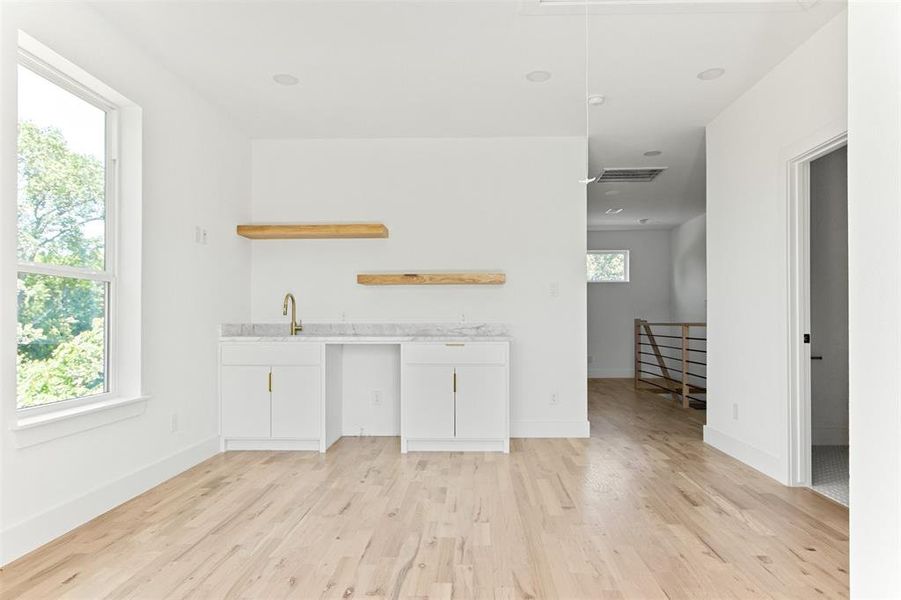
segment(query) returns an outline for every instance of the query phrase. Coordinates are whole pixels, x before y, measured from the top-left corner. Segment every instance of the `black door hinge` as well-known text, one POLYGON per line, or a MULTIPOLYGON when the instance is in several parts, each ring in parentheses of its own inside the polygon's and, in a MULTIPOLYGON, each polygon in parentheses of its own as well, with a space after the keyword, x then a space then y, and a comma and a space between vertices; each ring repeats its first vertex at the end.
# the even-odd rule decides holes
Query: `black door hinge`
POLYGON ((803 341, 805 344, 809 344, 811 341, 811 336, 809 333, 805 333, 803 336, 803 341))

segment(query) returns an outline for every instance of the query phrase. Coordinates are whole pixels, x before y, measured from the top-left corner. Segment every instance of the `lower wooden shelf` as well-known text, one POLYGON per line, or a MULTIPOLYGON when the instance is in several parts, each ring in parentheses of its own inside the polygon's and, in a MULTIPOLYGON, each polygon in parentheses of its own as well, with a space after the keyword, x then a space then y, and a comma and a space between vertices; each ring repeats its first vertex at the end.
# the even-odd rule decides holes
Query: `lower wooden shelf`
POLYGON ((487 272, 445 272, 443 273, 362 273, 357 275, 357 283, 363 285, 493 285, 503 285, 506 281, 505 273, 487 272))

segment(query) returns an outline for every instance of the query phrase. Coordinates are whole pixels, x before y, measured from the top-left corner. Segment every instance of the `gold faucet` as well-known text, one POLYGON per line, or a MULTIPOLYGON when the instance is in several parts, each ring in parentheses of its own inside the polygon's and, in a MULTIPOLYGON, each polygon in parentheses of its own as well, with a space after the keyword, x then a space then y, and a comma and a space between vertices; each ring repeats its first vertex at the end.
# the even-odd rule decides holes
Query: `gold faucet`
POLYGON ((288 315, 288 305, 290 299, 291 310, 290 335, 294 336, 298 331, 302 331, 303 329, 302 323, 298 322, 296 318, 296 299, 292 293, 287 293, 284 299, 283 306, 283 315, 288 315))

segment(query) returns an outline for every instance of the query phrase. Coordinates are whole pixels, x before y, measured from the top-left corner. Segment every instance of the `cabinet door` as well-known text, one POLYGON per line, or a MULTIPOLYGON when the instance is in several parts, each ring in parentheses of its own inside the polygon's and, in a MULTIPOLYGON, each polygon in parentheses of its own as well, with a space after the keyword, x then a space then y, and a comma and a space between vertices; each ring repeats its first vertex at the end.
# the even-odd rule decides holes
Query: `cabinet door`
POLYGON ((221 436, 229 438, 270 438, 270 418, 269 367, 259 366, 222 366, 220 377, 221 419, 221 436))
POLYGON ((403 436, 410 439, 454 439, 454 414, 453 367, 446 365, 436 365, 408 364, 403 366, 403 406, 405 415, 403 436))
POLYGON ((319 366, 273 366, 272 368, 271 421, 272 439, 292 439, 315 440, 320 439, 321 370, 319 366))
POLYGON ((456 437, 466 439, 498 439, 506 437, 507 427, 507 376, 505 367, 490 365, 467 365, 456 367, 456 437))

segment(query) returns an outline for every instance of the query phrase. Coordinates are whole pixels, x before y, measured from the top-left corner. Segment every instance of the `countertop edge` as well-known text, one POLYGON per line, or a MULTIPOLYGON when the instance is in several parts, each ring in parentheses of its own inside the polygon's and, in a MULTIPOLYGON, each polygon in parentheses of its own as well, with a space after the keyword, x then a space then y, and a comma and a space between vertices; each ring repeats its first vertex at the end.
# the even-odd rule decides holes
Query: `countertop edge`
POLYGON ((249 336, 219 336, 219 343, 252 343, 269 342, 292 343, 314 342, 323 343, 387 343, 423 342, 450 343, 477 342, 509 342, 513 339, 509 336, 368 336, 364 335, 344 336, 308 336, 304 335, 292 336, 249 336))

